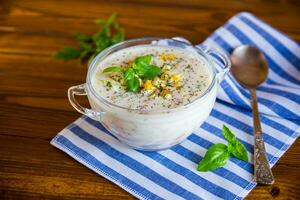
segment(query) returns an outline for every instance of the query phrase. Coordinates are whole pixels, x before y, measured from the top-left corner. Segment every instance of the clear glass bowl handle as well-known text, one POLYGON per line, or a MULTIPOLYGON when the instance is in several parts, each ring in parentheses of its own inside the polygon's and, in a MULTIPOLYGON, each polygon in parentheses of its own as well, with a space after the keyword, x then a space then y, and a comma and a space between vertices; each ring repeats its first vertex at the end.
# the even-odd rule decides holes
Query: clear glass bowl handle
POLYGON ((74 86, 73 86, 68 89, 68 98, 70 103, 78 112, 87 116, 93 119, 98 121, 102 121, 105 112, 101 112, 95 111, 91 109, 87 108, 84 107, 79 104, 75 97, 75 95, 87 95, 86 90, 86 83, 78 85, 74 86))
MULTIPOLYGON (((229 57, 217 51, 210 49, 208 50, 206 50, 205 53, 214 58, 217 59, 222 62, 222 69, 218 71, 216 76, 219 83, 223 80, 225 76, 229 71, 231 67, 231 63, 229 57)), ((218 67, 219 65, 221 69, 221 67, 219 64, 218 67)))

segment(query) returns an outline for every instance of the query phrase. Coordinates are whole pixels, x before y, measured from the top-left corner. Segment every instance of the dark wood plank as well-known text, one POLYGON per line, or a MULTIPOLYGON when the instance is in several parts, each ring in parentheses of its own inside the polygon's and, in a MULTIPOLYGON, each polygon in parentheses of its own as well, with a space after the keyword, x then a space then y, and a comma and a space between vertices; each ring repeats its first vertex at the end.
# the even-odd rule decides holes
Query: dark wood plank
MULTIPOLYGON (((80 116, 72 109, 67 100, 66 93, 67 87, 85 82, 87 66, 80 66, 77 61, 65 62, 52 59, 50 55, 63 46, 75 46, 76 44, 72 38, 72 34, 76 31, 87 33, 94 33, 98 27, 92 22, 97 18, 106 18, 113 12, 118 12, 120 21, 125 29, 127 38, 150 36, 170 37, 177 36, 183 36, 195 43, 200 43, 215 29, 236 13, 242 11, 250 11, 296 40, 300 41, 300 1, 294 0, 279 0, 275 1, 263 0, 243 0, 225 1, 166 0, 129 0, 95 1, 91 0, 83 1, 67 0, 63 1, 49 0, 44 1, 30 0, 26 1, 16 0, 1 0, 0 5, 0 153, 0 199, 132 199, 133 197, 115 185, 79 164, 68 156, 51 146, 49 142, 60 130, 80 116)), ((300 175, 298 168, 300 161, 300 144, 299 139, 279 161, 274 168, 274 174, 276 178, 276 184, 271 187, 256 187, 246 199, 299 199, 300 175)))
POLYGON ((108 180, 101 178, 93 172, 89 170, 85 167, 77 163, 65 154, 56 149, 49 144, 49 140, 35 138, 0 136, 0 148, 2 153, 0 163, 1 168, 0 175, 0 189, 3 190, 3 197, 15 199, 24 198, 39 198, 44 197, 48 198, 77 199, 113 199, 125 197, 129 195, 124 191, 120 190, 115 184, 110 184, 108 180), (25 152, 24 145, 27 145, 25 152), (10 145, 14 143, 14 147, 10 145))
MULTIPOLYGON (((183 3, 179 1, 148 1, 144 2, 126 1, 112 1, 108 4, 91 1, 86 1, 82 7, 80 2, 74 1, 63 1, 58 4, 57 1, 47 1, 47 4, 40 1, 8 1, 3 4, 2 18, 0 30, 10 33, 15 32, 34 36, 39 35, 44 35, 58 38, 62 37, 66 38, 70 37, 72 32, 79 30, 86 33, 94 32, 97 28, 93 23, 93 19, 107 17, 113 11, 120 13, 120 21, 126 29, 127 36, 131 38, 145 36, 149 35, 167 37, 176 36, 180 35, 186 37, 195 43, 199 43, 210 33, 237 12, 245 10, 252 11, 264 20, 295 38, 299 40, 299 34, 300 26, 298 22, 299 14, 299 6, 295 6, 291 3, 284 1, 254 1, 250 3, 246 1, 234 1, 230 4, 226 4, 222 1, 205 2, 185 1, 183 3), (32 26, 26 26, 30 22, 32 26), (288 25, 293 23, 293 26, 288 25)), ((43 45, 50 45, 54 44, 50 41, 43 45)))

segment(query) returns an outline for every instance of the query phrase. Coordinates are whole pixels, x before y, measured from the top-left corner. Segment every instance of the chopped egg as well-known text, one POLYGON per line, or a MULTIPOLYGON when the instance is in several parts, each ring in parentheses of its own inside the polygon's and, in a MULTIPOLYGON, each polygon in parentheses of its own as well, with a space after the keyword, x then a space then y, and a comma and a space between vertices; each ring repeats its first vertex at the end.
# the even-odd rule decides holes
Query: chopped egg
POLYGON ((165 97, 167 99, 171 99, 172 97, 172 95, 170 94, 166 94, 165 97))
POLYGON ((160 54, 159 56, 161 60, 165 61, 170 60, 171 60, 171 61, 176 59, 177 58, 175 54, 160 54))
POLYGON ((164 71, 170 70, 171 68, 171 66, 169 65, 164 65, 162 69, 164 71))
POLYGON ((161 78, 163 80, 168 80, 170 76, 170 74, 167 70, 166 72, 162 73, 161 78))
POLYGON ((167 98, 172 97, 170 93, 170 89, 168 88, 164 88, 161 93, 160 95, 165 98, 167 98))
POLYGON ((155 87, 160 88, 158 87, 163 87, 165 85, 165 81, 164 81, 158 77, 155 77, 153 81, 152 82, 155 87))
POLYGON ((153 93, 156 89, 156 87, 154 87, 151 80, 146 80, 144 84, 143 83, 143 88, 142 93, 145 95, 149 95, 153 94, 153 93))
POLYGON ((177 82, 182 81, 182 76, 180 74, 176 74, 176 75, 171 76, 170 80, 174 82, 177 82))
POLYGON ((174 74, 176 75, 172 75, 168 81, 168 83, 177 88, 182 86, 183 82, 183 78, 182 75, 178 74, 174 74))
POLYGON ((154 90, 155 87, 153 85, 151 80, 146 80, 146 81, 143 86, 144 89, 147 90, 154 90))

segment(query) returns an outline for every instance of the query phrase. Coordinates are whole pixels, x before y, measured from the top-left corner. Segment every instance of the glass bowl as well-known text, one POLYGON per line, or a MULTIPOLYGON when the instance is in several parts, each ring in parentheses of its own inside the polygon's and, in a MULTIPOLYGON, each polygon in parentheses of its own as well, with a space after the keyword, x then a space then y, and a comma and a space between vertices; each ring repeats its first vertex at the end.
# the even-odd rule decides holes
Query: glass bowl
POLYGON ((86 83, 70 87, 68 91, 68 97, 71 104, 77 111, 99 122, 116 137, 122 142, 138 150, 151 151, 155 151, 169 148, 181 142, 189 136, 195 128, 199 127, 208 117, 214 105, 216 99, 218 86, 230 68, 230 62, 227 56, 213 50, 203 50, 192 45, 183 40, 177 39, 147 38, 139 38, 122 42, 111 47, 103 51, 90 62, 87 76, 86 83), (184 106, 169 109, 155 110, 144 110, 132 109, 113 104, 99 95, 92 86, 91 82, 92 76, 100 62, 113 53, 128 47, 138 46, 136 45, 148 45, 175 46, 178 48, 182 48, 186 51, 196 52, 202 59, 208 68, 212 78, 208 88, 203 94, 184 106), (87 95, 91 109, 81 106, 75 99, 75 95, 87 95), (222 62, 223 66, 221 70, 217 70, 216 59, 212 59, 213 57, 222 62))

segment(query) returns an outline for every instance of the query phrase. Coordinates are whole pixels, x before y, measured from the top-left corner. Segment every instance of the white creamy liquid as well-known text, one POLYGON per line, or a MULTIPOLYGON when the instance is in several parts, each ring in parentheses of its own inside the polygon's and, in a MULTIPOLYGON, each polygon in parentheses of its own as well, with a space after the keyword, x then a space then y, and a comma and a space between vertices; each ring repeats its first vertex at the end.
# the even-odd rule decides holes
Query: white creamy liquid
POLYGON ((105 58, 97 67, 92 77, 92 86, 98 94, 113 104, 127 108, 145 110, 158 110, 183 106, 194 100, 205 92, 209 86, 212 79, 211 74, 202 57, 197 53, 174 47, 160 46, 153 46, 142 45, 138 46, 123 49, 112 54, 105 58), (148 96, 141 93, 142 92, 136 93, 126 91, 126 88, 117 82, 111 87, 107 87, 103 80, 110 80, 108 74, 101 72, 106 68, 112 66, 118 66, 125 67, 137 57, 147 55, 152 54, 152 64, 161 67, 167 65, 171 66, 170 72, 173 74, 180 74, 183 78, 183 84, 181 88, 173 91, 171 98, 167 99, 160 96, 148 96), (177 59, 169 60, 162 60, 160 56, 170 54, 175 55, 177 59))

